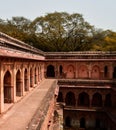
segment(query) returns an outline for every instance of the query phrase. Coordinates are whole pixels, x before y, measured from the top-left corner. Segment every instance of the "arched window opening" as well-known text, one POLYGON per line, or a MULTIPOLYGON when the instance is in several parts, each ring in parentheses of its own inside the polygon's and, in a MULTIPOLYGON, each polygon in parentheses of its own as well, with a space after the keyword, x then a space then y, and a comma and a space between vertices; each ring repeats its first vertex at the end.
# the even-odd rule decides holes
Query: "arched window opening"
POLYGON ((67 68, 67 78, 71 78, 71 79, 75 77, 74 68, 74 66, 73 65, 69 65, 67 68))
POLYGON ((11 75, 9 71, 7 71, 4 76, 4 103, 11 103, 12 102, 11 93, 12 93, 11 90, 11 75))
POLYGON ((108 67, 106 65, 104 68, 104 77, 107 78, 108 74, 108 67))
POLYGON ((80 128, 85 128, 86 122, 84 117, 83 116, 80 120, 80 128))
POLYGON ((111 94, 107 94, 105 98, 105 106, 107 107, 111 107, 112 105, 111 94))
POLYGON ((63 96, 62 92, 59 92, 57 100, 57 102, 63 102, 63 96))
POLYGON ((89 72, 87 66, 83 65, 79 67, 78 76, 80 78, 88 78, 89 76, 89 72))
POLYGON ((96 65, 94 66, 93 66, 92 70, 92 74, 91 75, 93 79, 100 79, 100 68, 96 65))
POLYGON ((92 106, 97 107, 101 107, 102 105, 102 97, 99 93, 95 93, 93 96, 92 101, 92 106))
POLYGON ((53 65, 49 65, 48 67, 47 65, 47 77, 55 77, 54 65, 53 67, 53 65))
POLYGON ((114 79, 116 79, 116 67, 114 67, 113 76, 114 79))
POLYGON ((27 91, 28 91, 28 80, 27 69, 25 69, 24 74, 24 90, 27 91))
POLYGON ((71 119, 68 115, 68 117, 66 117, 65 122, 66 127, 71 127, 71 119))
POLYGON ((16 74, 16 96, 21 96, 21 74, 19 70, 18 70, 16 74))
POLYGON ((66 96, 65 103, 66 101, 66 105, 71 106, 75 106, 76 102, 74 93, 70 92, 68 92, 66 96))
POLYGON ((87 93, 83 92, 79 94, 78 103, 79 106, 89 106, 89 95, 87 93))

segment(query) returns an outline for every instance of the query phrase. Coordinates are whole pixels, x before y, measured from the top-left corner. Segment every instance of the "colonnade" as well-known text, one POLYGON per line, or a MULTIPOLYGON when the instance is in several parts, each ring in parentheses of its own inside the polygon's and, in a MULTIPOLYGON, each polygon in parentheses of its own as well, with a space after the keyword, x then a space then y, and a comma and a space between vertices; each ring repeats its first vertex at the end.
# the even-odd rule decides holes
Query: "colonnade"
POLYGON ((10 104, 16 102, 17 102, 18 98, 22 97, 23 96, 33 88, 36 87, 39 83, 44 77, 44 64, 40 62, 35 61, 31 62, 13 61, 7 62, 9 61, 5 61, 0 63, 0 113, 4 112, 5 108, 5 103, 10 104))

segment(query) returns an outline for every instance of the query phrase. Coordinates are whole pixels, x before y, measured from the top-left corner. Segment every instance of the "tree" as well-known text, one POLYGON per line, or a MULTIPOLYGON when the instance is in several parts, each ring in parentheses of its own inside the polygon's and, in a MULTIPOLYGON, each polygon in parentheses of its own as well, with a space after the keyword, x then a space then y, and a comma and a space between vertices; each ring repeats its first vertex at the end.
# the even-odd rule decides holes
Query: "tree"
POLYGON ((47 42, 49 48, 49 52, 50 50, 55 51, 74 51, 81 50, 79 49, 85 50, 85 43, 88 47, 87 42, 89 36, 93 34, 92 33, 93 28, 90 24, 86 22, 82 16, 83 15, 77 14, 69 14, 64 12, 60 13, 58 12, 54 12, 56 13, 50 13, 43 17, 39 17, 35 19, 32 23, 35 28, 36 28, 35 33, 36 31, 36 35, 45 45, 46 43, 44 42, 47 42))

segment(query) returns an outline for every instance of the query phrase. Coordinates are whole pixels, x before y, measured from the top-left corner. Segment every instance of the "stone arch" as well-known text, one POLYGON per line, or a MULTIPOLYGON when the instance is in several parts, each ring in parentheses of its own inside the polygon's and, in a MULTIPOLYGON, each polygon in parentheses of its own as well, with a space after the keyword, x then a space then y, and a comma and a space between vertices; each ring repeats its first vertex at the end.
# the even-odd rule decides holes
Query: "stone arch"
POLYGON ((11 103, 12 101, 12 93, 11 80, 11 73, 9 71, 5 71, 7 72, 5 73, 3 82, 4 84, 3 83, 4 88, 3 86, 4 96, 4 103, 11 103))
POLYGON ((105 107, 111 107, 112 105, 111 94, 109 92, 107 95, 106 93, 105 100, 105 104, 104 102, 105 107))
POLYGON ((57 100, 59 102, 63 102, 63 96, 62 92, 59 92, 57 100))
POLYGON ((75 74, 74 71, 74 66, 73 65, 69 65, 67 68, 67 78, 74 78, 75 74))
POLYGON ((24 90, 27 91, 28 91, 28 73, 26 68, 24 71, 24 90))
POLYGON ((71 106, 75 106, 76 104, 75 96, 73 92, 68 92, 66 95, 65 101, 66 105, 71 106))
POLYGON ((92 106, 97 107, 101 107, 102 105, 102 95, 98 93, 95 93, 92 98, 92 106))
POLYGON ((21 73, 19 69, 16 74, 16 96, 21 96, 21 84, 22 86, 21 77, 21 73))
POLYGON ((55 69, 53 65, 48 65, 47 68, 47 77, 55 77, 55 69))
POLYGON ((86 126, 86 121, 84 117, 83 116, 80 120, 80 128, 85 128, 86 126))
POLYGON ((71 127, 71 119, 68 115, 65 119, 65 126, 67 127, 71 127))
POLYGON ((100 79, 100 70, 99 66, 96 65, 92 67, 92 70, 91 75, 92 79, 100 79))
POLYGON ((88 69, 86 65, 81 65, 79 68, 78 73, 78 77, 81 78, 88 78, 89 77, 89 73, 88 69))
POLYGON ((78 101, 78 105, 81 106, 89 106, 90 103, 89 96, 87 93, 83 92, 79 94, 78 101))

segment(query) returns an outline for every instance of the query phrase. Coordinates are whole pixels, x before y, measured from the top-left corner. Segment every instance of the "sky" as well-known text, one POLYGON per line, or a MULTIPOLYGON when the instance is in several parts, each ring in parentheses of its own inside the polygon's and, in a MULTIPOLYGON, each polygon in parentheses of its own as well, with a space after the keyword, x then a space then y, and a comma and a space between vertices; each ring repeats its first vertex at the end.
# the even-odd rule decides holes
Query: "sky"
POLYGON ((4 20, 9 19, 10 19, 15 16, 22 16, 28 19, 33 20, 37 17, 46 15, 48 13, 52 13, 56 11, 59 12, 66 12, 70 14, 74 13, 78 13, 83 15, 84 19, 92 25, 93 25, 97 28, 99 28, 105 30, 109 29, 113 31, 116 31, 116 0, 0 0, 0 18, 4 20))

